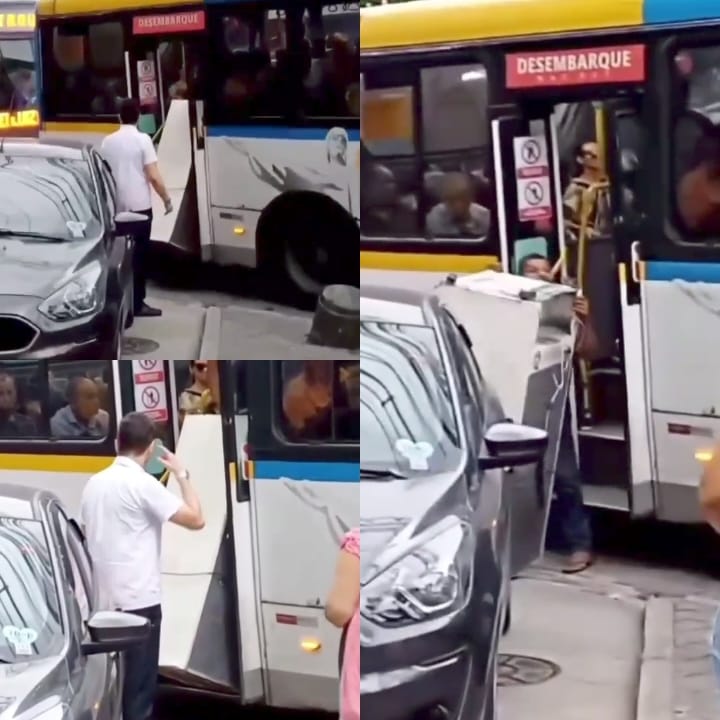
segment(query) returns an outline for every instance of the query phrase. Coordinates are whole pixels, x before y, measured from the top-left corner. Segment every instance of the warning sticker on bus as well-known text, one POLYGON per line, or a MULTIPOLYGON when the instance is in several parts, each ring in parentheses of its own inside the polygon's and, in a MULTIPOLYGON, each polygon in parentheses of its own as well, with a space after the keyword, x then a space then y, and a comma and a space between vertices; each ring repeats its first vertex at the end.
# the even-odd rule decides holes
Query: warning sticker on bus
POLYGON ((644 80, 646 75, 645 58, 645 45, 637 44, 547 52, 515 53, 506 56, 506 86, 510 89, 553 87, 593 84, 639 82, 644 80))

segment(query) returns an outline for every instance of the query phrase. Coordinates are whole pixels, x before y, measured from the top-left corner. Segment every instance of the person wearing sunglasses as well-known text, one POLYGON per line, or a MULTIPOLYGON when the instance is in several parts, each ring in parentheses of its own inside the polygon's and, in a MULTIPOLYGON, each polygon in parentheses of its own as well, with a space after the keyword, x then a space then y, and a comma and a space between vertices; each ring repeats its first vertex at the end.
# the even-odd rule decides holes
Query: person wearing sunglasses
POLYGON ((190 361, 190 385, 179 395, 179 417, 181 425, 186 414, 205 414, 213 411, 214 401, 209 376, 208 361, 202 360, 190 361))

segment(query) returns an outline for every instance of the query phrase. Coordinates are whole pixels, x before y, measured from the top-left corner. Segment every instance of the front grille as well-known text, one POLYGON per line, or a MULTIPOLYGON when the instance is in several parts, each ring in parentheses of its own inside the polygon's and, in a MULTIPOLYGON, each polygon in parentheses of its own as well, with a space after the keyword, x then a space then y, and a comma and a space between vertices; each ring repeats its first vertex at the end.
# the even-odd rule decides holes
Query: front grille
POLYGON ((15 353, 24 351, 30 348, 35 341, 39 333, 37 329, 27 321, 20 318, 4 316, 0 316, 0 353, 15 353))

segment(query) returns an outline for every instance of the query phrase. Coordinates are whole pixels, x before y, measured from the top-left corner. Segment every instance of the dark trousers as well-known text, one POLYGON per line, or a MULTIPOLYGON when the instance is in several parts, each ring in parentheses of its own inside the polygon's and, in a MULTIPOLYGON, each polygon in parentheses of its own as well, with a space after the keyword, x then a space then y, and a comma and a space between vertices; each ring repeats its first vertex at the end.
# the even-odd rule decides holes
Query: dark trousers
POLYGON ((148 259, 153 214, 151 209, 134 211, 147 217, 147 221, 119 225, 118 231, 132 235, 134 239, 133 270, 134 294, 134 312, 139 312, 145 302, 148 259))
POLYGON ((583 503, 581 476, 575 452, 568 407, 565 414, 560 442, 554 485, 553 499, 550 511, 547 539, 548 549, 566 552, 592 551, 592 536, 589 515, 583 503))
POLYGON ((123 720, 147 720, 152 716, 156 693, 159 664, 160 633, 162 614, 160 605, 128 611, 150 620, 150 634, 144 642, 123 653, 123 661, 124 677, 122 703, 123 707, 123 720))

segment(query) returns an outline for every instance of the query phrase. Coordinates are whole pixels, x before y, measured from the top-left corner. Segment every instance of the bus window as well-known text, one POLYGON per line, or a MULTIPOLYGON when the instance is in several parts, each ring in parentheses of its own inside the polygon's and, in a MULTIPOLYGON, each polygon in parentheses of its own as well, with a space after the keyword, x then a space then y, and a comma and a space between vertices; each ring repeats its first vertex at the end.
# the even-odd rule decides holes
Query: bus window
POLYGON ((57 440, 102 440, 110 433, 113 410, 111 363, 99 361, 55 363, 11 362, 0 363, 0 440, 18 439, 51 438, 57 440))
POLYGON ((44 69, 47 74, 44 85, 46 93, 46 115, 50 119, 66 116, 113 116, 117 116, 119 101, 128 94, 125 70, 124 51, 124 33, 122 23, 115 21, 106 22, 76 23, 47 27, 43 32, 43 45, 45 49, 44 69))
POLYGON ((672 59, 674 75, 673 113, 675 117, 673 133, 673 166, 672 185, 674 197, 674 213, 676 224, 684 231, 683 240, 701 242, 707 238, 717 239, 720 234, 720 205, 716 200, 720 186, 720 52, 720 45, 680 50, 672 59))
POLYGON ((304 361, 284 361, 280 363, 280 378, 282 387, 280 421, 281 429, 286 438, 292 442, 355 443, 359 441, 359 408, 360 404, 359 363, 355 361, 308 360, 304 361))

